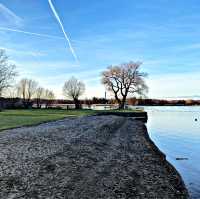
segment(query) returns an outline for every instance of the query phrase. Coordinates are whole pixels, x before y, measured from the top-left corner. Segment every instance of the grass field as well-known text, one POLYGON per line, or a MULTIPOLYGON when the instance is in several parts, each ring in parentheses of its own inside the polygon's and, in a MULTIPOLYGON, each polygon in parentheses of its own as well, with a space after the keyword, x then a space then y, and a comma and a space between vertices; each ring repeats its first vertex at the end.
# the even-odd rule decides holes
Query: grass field
POLYGON ((76 116, 80 116, 94 114, 95 112, 96 111, 88 110, 65 110, 47 109, 33 109, 29 110, 5 110, 1 112, 0 113, 0 130, 2 130, 16 127, 33 125, 38 124, 44 122, 62 119, 66 117, 76 116))
MULTIPOLYGON (((62 119, 66 117, 77 116, 91 115, 102 111, 88 110, 69 110, 49 109, 37 109, 23 110, 17 109, 19 110, 3 110, 0 114, 0 131, 7 129, 24 126, 29 126, 39 124, 45 122, 57 120, 62 119)), ((125 112, 130 110, 111 110, 112 112, 115 111, 121 111, 125 112)), ((140 111, 138 110, 131 110, 133 111, 140 111)))

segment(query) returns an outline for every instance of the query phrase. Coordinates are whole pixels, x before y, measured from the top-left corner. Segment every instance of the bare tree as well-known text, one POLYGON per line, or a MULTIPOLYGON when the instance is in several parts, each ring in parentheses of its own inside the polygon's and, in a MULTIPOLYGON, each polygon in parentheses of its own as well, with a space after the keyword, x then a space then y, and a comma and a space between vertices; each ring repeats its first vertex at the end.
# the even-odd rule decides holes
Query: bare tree
POLYGON ((118 66, 109 66, 106 71, 105 70, 102 74, 102 82, 106 87, 109 91, 113 92, 116 100, 117 100, 120 109, 123 109, 125 105, 126 99, 128 95, 138 94, 139 95, 145 95, 145 94, 148 90, 148 88, 143 78, 147 76, 147 74, 146 73, 140 72, 140 67, 142 63, 138 62, 128 62, 130 63, 125 63, 118 66))
POLYGON ((17 85, 17 90, 18 96, 22 98, 23 100, 24 101, 25 101, 27 96, 26 93, 27 87, 27 83, 28 79, 21 79, 17 85))
POLYGON ((1 49, 0 50, 0 98, 2 94, 2 92, 3 90, 11 86, 11 84, 14 78, 17 74, 15 70, 16 68, 17 67, 13 64, 9 63, 8 56, 6 54, 5 50, 1 49))
POLYGON ((55 95, 54 95, 53 91, 49 90, 50 89, 45 89, 44 92, 44 98, 46 101, 46 108, 48 108, 51 103, 52 105, 53 100, 55 99, 55 95))
POLYGON ((31 104, 31 100, 34 95, 36 92, 38 85, 38 84, 35 80, 29 79, 24 78, 23 80, 22 78, 18 84, 17 89, 18 87, 18 92, 19 98, 20 96, 23 100, 24 105, 27 109, 31 104))
POLYGON ((37 108, 41 108, 41 104, 42 100, 45 96, 45 92, 46 93, 44 88, 40 87, 39 86, 36 90, 35 94, 37 106, 37 108))
POLYGON ((6 91, 4 88, 2 95, 4 97, 14 99, 18 97, 17 92, 17 90, 16 85, 14 86, 12 86, 6 89, 6 91))
POLYGON ((32 98, 36 92, 38 85, 38 84, 35 80, 29 79, 27 82, 27 98, 28 100, 32 99, 32 98))
POLYGON ((66 81, 63 87, 63 95, 71 99, 73 99, 75 106, 76 110, 77 109, 81 108, 80 101, 79 103, 79 98, 85 91, 85 87, 84 83, 80 81, 74 77, 72 77, 67 81, 66 81))

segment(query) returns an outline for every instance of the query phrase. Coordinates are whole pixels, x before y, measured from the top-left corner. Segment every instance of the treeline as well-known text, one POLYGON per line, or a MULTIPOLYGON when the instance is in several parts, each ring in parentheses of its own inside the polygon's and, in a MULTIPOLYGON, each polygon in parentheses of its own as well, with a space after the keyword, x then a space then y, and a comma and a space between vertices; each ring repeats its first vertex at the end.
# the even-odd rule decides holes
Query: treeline
MULTIPOLYGON (((7 97, 9 98, 1 97, 0 99, 0 103, 2 108, 10 109, 15 108, 15 109, 26 108, 50 108, 54 107, 59 108, 59 105, 74 105, 74 100, 55 99, 54 98, 48 99, 42 98, 42 96, 39 98, 35 98, 25 99, 18 97, 7 97)), ((79 100, 80 105, 87 105, 89 106, 93 104, 114 104, 115 102, 115 100, 109 100, 104 98, 100 98, 94 97, 91 99, 85 99, 79 100)))
POLYGON ((0 100, 0 108, 3 109, 24 109, 36 107, 35 108, 41 108, 43 106, 45 108, 50 108, 53 103, 54 105, 54 100, 41 99, 40 104, 40 106, 38 107, 37 103, 37 99, 33 99, 30 101, 28 103, 21 98, 15 97, 17 98, 7 98, 1 97, 0 100))
POLYGON ((130 105, 148 106, 187 106, 200 105, 200 100, 190 100, 192 99, 184 100, 172 100, 156 99, 142 99, 130 98, 127 100, 127 104, 130 105))
MULTIPOLYGON (((141 106, 187 106, 200 105, 200 100, 169 100, 149 99, 144 99, 128 98, 126 104, 126 105, 141 106)), ((44 99, 40 98, 38 102, 38 98, 32 98, 29 102, 29 108, 55 108, 59 108, 63 107, 60 105, 74 105, 74 101, 73 100, 53 99, 44 99)), ((16 108, 14 109, 22 108, 26 108, 28 107, 24 103, 24 102, 23 98, 15 97, 17 98, 2 98, 4 97, 0 98, 0 102, 2 107, 9 109, 16 108)), ((88 99, 84 99, 80 100, 80 105, 86 105, 89 107, 94 104, 117 104, 117 101, 114 99, 109 99, 93 97, 94 98, 88 99)))

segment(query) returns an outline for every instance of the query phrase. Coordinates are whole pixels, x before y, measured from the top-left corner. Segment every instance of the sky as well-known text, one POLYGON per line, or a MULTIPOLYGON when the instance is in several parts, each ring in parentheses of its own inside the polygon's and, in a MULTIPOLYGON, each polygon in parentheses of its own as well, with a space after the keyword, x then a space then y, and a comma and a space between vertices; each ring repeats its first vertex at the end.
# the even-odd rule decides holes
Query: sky
POLYGON ((149 89, 148 98, 200 98, 200 11, 200 0, 194 0, 187 1, 179 0, 150 0, 152 1, 142 0, 138 1, 132 0, 70 0, 66 1, 60 0, 0 0, 0 48, 5 49, 11 61, 16 64, 19 75, 15 81, 25 77, 37 80, 41 86, 53 90, 56 94, 57 98, 62 98, 62 87, 65 81, 72 76, 74 76, 83 81, 86 85, 86 91, 83 97, 104 97, 105 89, 100 81, 101 73, 107 66, 132 61, 142 61, 142 65, 141 70, 149 74, 146 80, 149 89))

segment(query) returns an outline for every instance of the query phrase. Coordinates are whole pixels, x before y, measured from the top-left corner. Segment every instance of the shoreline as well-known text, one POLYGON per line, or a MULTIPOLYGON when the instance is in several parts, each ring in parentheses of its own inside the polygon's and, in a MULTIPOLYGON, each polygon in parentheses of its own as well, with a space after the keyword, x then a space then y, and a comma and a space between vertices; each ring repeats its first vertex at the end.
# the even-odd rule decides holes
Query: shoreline
POLYGON ((32 198, 41 197, 46 198, 50 197, 69 198, 76 198, 82 196, 82 198, 159 198, 189 198, 188 192, 180 175, 172 165, 167 161, 165 156, 150 138, 146 127, 143 122, 128 118, 109 115, 111 116, 86 116, 78 118, 69 118, 32 127, 24 127, 16 129, 8 130, 0 134, 0 157, 2 161, 0 163, 0 198, 6 198, 10 197, 15 198, 32 198))
POLYGON ((173 176, 177 176, 178 177, 174 180, 178 182, 173 185, 177 186, 178 189, 182 190, 183 194, 183 198, 186 197, 186 198, 190 198, 188 190, 186 187, 186 186, 182 178, 182 177, 175 167, 166 159, 166 154, 161 151, 153 141, 150 137, 146 125, 145 126, 144 135, 150 144, 151 144, 152 148, 155 152, 156 153, 160 156, 160 160, 163 161, 166 166, 169 170, 171 172, 175 175, 173 176))

